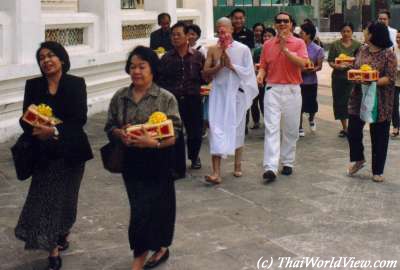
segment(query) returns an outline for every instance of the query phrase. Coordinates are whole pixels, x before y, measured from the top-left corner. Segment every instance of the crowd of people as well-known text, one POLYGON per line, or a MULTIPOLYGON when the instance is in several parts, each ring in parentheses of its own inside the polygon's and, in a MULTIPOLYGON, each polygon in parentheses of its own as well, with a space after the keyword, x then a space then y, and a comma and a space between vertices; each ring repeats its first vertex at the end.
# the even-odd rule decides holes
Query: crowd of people
MULTIPOLYGON (((316 38, 318 31, 310 19, 301 24, 299 33, 295 33, 295 20, 289 13, 281 12, 275 16, 273 29, 257 22, 251 30, 245 26, 246 13, 236 8, 229 16, 218 19, 216 25, 218 43, 207 48, 199 43, 201 29, 197 25, 178 22, 172 26, 169 14, 163 13, 158 16, 159 29, 151 34, 150 47, 138 46, 131 51, 126 61, 125 70, 132 82, 116 92, 110 102, 105 130, 110 142, 123 145, 122 175, 131 208, 131 215, 128 232, 130 247, 134 252, 133 270, 154 268, 168 259, 174 233, 176 206, 174 181, 186 176, 186 160, 191 160, 191 169, 200 169, 202 165, 199 155, 204 135, 208 127, 212 172, 204 177, 207 183, 217 185, 221 183, 221 163, 223 158, 234 156, 233 176, 243 176, 241 162, 250 114, 253 120, 252 129, 260 129, 262 116, 265 129, 264 146, 263 177, 265 184, 275 181, 279 173, 287 176, 293 173, 298 138, 304 136, 303 113, 307 113, 310 130, 316 132, 318 82, 316 73, 322 69, 324 50, 316 38), (141 134, 131 135, 126 132, 127 126, 145 123, 153 112, 162 112, 173 122, 174 136, 163 139, 155 139, 144 128, 141 134), (209 97, 200 96, 200 87, 212 83, 209 97), (163 47, 166 52, 160 59, 154 51, 163 47)), ((24 113, 30 104, 47 104, 62 122, 54 126, 41 124, 29 125, 21 120, 24 133, 32 137, 37 157, 27 198, 15 230, 16 237, 25 242, 25 249, 41 249, 49 252, 48 270, 57 270, 62 267, 61 252, 69 248, 68 236, 76 219, 79 190, 85 167, 85 162, 94 157, 83 127, 88 116, 85 79, 68 74, 70 66, 68 54, 62 45, 55 42, 44 42, 39 47, 36 57, 42 76, 27 81, 23 106, 24 113)), ((332 88, 334 116, 342 125, 339 136, 348 138, 350 157, 349 175, 355 175, 366 163, 363 142, 363 127, 367 123, 360 118, 360 110, 364 89, 376 87, 378 112, 376 122, 369 123, 372 145, 372 180, 382 182, 390 132, 390 122, 393 121, 393 137, 399 136, 399 105, 400 35, 389 27, 390 13, 384 11, 379 14, 379 20, 364 26, 364 45, 353 39, 353 25, 346 22, 341 28, 342 38, 330 45, 328 62, 332 69, 332 88), (361 80, 349 81, 346 74, 350 68, 358 68, 365 64, 370 65, 380 73, 376 84, 361 80), (335 59, 341 54, 356 58, 354 64, 336 64, 335 59)))

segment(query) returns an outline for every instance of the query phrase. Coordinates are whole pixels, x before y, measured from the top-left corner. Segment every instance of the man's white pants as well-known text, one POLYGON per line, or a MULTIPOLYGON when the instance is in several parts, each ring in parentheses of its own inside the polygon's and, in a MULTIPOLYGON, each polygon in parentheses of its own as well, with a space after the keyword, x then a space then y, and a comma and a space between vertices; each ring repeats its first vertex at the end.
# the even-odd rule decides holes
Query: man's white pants
POLYGON ((276 173, 278 172, 279 164, 279 158, 282 165, 292 167, 294 166, 296 148, 296 144, 299 137, 299 127, 302 102, 300 86, 292 84, 275 84, 266 86, 264 100, 264 113, 265 133, 264 156, 263 166, 265 171, 270 170, 276 173), (281 130, 282 132, 282 142, 281 139, 281 130))

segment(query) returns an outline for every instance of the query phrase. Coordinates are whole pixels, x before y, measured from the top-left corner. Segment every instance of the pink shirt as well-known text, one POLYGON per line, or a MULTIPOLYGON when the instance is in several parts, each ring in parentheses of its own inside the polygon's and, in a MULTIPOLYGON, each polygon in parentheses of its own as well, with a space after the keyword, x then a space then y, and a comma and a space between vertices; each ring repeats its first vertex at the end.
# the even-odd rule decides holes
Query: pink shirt
MULTIPOLYGON (((276 38, 266 41, 263 47, 262 53, 260 61, 260 68, 264 69, 267 73, 266 82, 270 84, 302 84, 301 67, 297 66, 289 60, 287 56, 281 50, 279 44, 279 39, 275 37, 276 38)), ((296 55, 307 60, 308 56, 306 45, 302 39, 297 38, 293 36, 288 37, 286 46, 291 53, 296 55)))

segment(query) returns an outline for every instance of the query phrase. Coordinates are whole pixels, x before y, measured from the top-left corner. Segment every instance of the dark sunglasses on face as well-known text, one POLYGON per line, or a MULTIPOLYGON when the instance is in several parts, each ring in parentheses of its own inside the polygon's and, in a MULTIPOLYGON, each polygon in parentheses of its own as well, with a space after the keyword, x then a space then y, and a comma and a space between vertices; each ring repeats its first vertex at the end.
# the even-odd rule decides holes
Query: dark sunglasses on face
POLYGON ((275 23, 278 24, 285 23, 283 24, 287 24, 291 21, 288 19, 275 19, 275 23))

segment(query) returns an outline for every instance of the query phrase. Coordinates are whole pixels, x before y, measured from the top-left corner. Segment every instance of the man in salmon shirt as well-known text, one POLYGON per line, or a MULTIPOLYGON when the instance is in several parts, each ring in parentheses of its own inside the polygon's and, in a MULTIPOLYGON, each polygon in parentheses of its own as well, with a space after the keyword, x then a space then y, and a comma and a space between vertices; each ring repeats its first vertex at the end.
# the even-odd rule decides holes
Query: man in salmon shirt
POLYGON ((265 88, 264 105, 265 139, 264 152, 264 172, 263 177, 266 183, 274 181, 279 169, 279 160, 283 167, 280 174, 287 175, 292 175, 295 158, 296 145, 299 135, 298 129, 300 117, 302 102, 300 86, 302 82, 301 71, 307 62, 308 56, 305 42, 301 39, 294 37, 292 33, 293 23, 293 19, 291 15, 285 12, 280 12, 275 17, 275 27, 278 33, 276 37, 265 42, 260 61, 260 68, 257 78, 257 82, 261 85, 266 84, 265 88), (282 141, 279 133, 282 129, 282 141))

